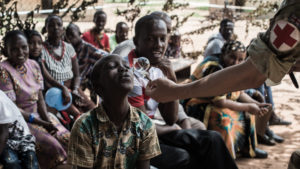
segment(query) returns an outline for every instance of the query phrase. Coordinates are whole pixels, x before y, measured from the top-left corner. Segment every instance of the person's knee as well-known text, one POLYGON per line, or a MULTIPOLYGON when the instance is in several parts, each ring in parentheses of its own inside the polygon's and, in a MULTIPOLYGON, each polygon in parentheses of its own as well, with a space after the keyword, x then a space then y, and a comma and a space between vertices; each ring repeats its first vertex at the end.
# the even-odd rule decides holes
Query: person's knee
POLYGON ((181 168, 183 168, 189 165, 191 159, 190 155, 187 151, 183 149, 179 149, 178 152, 178 157, 176 161, 177 165, 180 166, 179 168, 183 167, 181 168))
POLYGON ((217 143, 221 141, 222 143, 223 139, 220 133, 216 131, 214 131, 208 130, 209 139, 213 145, 214 144, 217 143))
POLYGON ((158 168, 170 169, 177 168, 184 169, 188 169, 189 165, 190 165, 191 159, 190 154, 185 150, 180 148, 174 147, 174 149, 167 149, 171 151, 164 152, 160 155, 151 159, 151 165, 152 165, 158 168))
POLYGON ((190 120, 192 124, 192 128, 194 129, 203 130, 207 130, 205 125, 204 124, 204 123, 199 120, 195 119, 191 117, 189 117, 190 120))

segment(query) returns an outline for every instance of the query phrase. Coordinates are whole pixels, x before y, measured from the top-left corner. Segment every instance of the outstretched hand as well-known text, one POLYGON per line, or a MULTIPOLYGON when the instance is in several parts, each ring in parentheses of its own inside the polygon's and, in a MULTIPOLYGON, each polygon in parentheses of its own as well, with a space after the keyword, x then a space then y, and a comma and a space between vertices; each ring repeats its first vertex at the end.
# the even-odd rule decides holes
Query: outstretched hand
POLYGON ((150 96, 150 97, 159 102, 167 102, 172 101, 178 99, 177 94, 176 96, 175 88, 179 86, 171 80, 159 78, 148 83, 147 87, 146 88, 146 95, 150 96))

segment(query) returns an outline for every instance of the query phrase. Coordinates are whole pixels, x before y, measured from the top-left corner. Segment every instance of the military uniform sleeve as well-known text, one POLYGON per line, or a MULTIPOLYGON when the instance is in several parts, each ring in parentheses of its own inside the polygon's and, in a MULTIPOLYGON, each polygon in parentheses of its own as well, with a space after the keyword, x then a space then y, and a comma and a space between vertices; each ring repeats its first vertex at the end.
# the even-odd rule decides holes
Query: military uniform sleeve
POLYGON ((279 9, 271 20, 269 29, 264 33, 260 33, 256 39, 251 43, 248 49, 248 54, 250 57, 250 59, 256 68, 271 81, 274 83, 278 83, 281 81, 285 74, 287 74, 293 65, 300 57, 299 53, 300 53, 300 1, 298 0, 283 0, 283 1, 279 9))
POLYGON ((287 57, 283 59, 278 59, 277 55, 275 54, 261 38, 264 35, 262 33, 258 35, 257 39, 253 40, 248 48, 248 53, 250 57, 250 59, 254 66, 264 75, 273 82, 278 84, 281 80, 288 72, 293 65, 295 61, 295 59, 290 57, 287 57))

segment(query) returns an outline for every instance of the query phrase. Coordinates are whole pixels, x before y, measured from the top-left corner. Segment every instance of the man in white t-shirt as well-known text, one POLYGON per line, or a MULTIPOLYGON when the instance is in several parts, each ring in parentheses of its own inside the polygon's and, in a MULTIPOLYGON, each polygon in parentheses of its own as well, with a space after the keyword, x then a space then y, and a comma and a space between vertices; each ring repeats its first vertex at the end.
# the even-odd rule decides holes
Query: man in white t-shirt
POLYGON ((31 134, 29 129, 21 113, 14 103, 8 98, 4 92, 0 90, 0 162, 3 164, 4 168, 15 169, 23 168, 28 169, 38 169, 39 167, 35 151, 35 138, 31 134))
MULTIPOLYGON (((232 169, 237 168, 234 161, 228 151, 224 142, 219 133, 212 131, 189 129, 182 129, 176 122, 178 118, 178 101, 173 101, 166 103, 159 103, 146 95, 145 92, 146 85, 148 84, 149 80, 136 74, 134 88, 130 93, 128 98, 131 105, 139 108, 151 118, 155 115, 158 108, 165 123, 161 124, 156 123, 156 129, 160 143, 162 154, 150 160, 152 165, 158 168, 172 169, 170 168, 191 169, 205 168, 224 169, 232 169)), ((134 59, 145 57, 149 59, 151 67, 148 71, 149 75, 149 79, 153 80, 166 77, 170 79, 170 75, 173 71, 171 67, 163 59, 167 44, 167 30, 166 23, 159 17, 152 15, 147 15, 138 20, 135 27, 135 33, 134 42, 136 49, 131 51, 126 59, 131 67, 135 64, 134 59)))

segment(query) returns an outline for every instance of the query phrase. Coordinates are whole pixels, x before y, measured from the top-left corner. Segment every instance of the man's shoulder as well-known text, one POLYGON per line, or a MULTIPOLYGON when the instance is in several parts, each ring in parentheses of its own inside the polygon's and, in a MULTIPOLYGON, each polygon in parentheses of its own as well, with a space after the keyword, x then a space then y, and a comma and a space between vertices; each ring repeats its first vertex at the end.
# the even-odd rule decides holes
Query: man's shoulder
POLYGON ((133 107, 131 108, 133 109, 132 114, 133 112, 135 116, 140 120, 137 121, 141 124, 140 127, 142 127, 143 130, 149 130, 153 125, 152 121, 147 115, 137 108, 133 107))
POLYGON ((96 127, 97 123, 97 119, 95 111, 95 109, 94 109, 90 111, 81 115, 76 121, 74 125, 72 130, 78 130, 76 131, 86 132, 91 130, 96 127))

